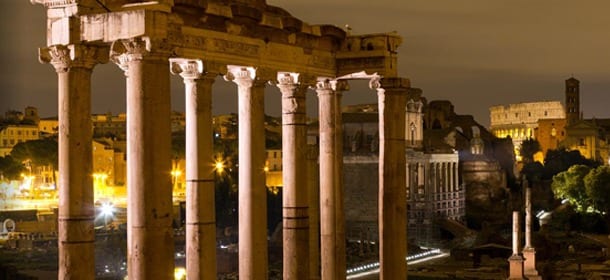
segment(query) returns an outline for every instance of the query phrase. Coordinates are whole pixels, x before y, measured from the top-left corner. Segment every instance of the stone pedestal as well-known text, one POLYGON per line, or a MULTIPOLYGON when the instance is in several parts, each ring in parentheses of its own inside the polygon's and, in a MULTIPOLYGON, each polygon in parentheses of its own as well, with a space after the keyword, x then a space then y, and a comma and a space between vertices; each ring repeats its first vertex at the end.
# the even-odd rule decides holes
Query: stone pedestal
POLYGON ((508 280, 521 280, 528 279, 524 277, 523 265, 524 259, 519 255, 513 255, 508 259, 509 263, 509 275, 508 280))
POLYGON ((172 222, 171 145, 170 112, 170 74, 168 64, 169 53, 162 42, 156 42, 149 38, 135 38, 116 41, 112 44, 111 59, 124 70, 127 78, 127 167, 128 205, 128 274, 130 279, 170 279, 174 277, 174 243, 172 222))
POLYGON ((524 273, 525 277, 529 280, 541 280, 542 278, 538 273, 535 266, 536 262, 535 257, 536 254, 535 249, 530 247, 531 248, 524 248, 522 252, 522 253, 524 260, 524 273))
POLYGON ((58 75, 58 118, 59 122, 58 163, 59 171, 58 248, 59 262, 58 279, 94 279, 95 275, 94 258, 94 228, 93 223, 95 216, 92 174, 92 129, 86 129, 91 127, 91 73, 95 64, 107 61, 108 57, 107 49, 82 45, 56 46, 39 49, 39 58, 41 62, 52 63, 58 75))
POLYGON ((184 79, 186 100, 186 236, 186 266, 188 279, 216 279, 216 234, 215 211, 214 166, 213 158, 212 121, 211 105, 212 101, 212 85, 216 76, 215 74, 204 74, 202 61, 190 59, 170 59, 170 67, 173 74, 178 74, 184 79))
POLYGON ((380 267, 379 280, 407 279, 407 266, 405 258, 407 253, 406 214, 406 180, 405 135, 406 97, 409 81, 401 78, 387 78, 380 81, 372 81, 372 87, 377 89, 379 112, 379 223, 379 257, 380 267))
POLYGON ((256 70, 250 67, 228 65, 226 79, 234 82, 238 85, 239 153, 239 188, 238 192, 239 242, 239 273, 240 279, 267 279, 268 262, 267 243, 267 195, 264 170, 265 159, 264 96, 264 82, 256 80, 256 70))

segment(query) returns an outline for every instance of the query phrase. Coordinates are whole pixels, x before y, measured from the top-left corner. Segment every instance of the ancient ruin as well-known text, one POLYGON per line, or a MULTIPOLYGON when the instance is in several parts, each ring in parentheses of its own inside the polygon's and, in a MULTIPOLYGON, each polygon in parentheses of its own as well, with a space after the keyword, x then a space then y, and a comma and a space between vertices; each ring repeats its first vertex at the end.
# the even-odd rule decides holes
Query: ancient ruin
POLYGON ((350 79, 369 79, 379 98, 379 201, 380 279, 406 279, 406 262, 405 140, 405 114, 408 80, 397 76, 397 51, 402 39, 395 33, 351 35, 333 25, 309 25, 280 8, 268 5, 264 1, 167 0, 147 1, 117 0, 31 0, 47 8, 47 45, 40 48, 40 60, 53 65, 58 75, 59 115, 59 279, 94 279, 94 219, 91 146, 91 75, 96 64, 112 61, 125 72, 127 105, 128 273, 130 279, 169 279, 173 277, 173 236, 171 223, 170 128, 170 71, 184 78, 187 113, 187 279, 216 279, 215 230, 212 175, 210 103, 213 79, 220 75, 237 84, 239 102, 239 279, 267 279, 267 246, 264 166, 263 89, 272 80, 282 93, 284 167, 283 218, 283 279, 345 279, 344 224, 343 223, 342 160, 341 95, 350 79), (318 197, 318 193, 310 192, 303 176, 307 163, 304 107, 305 91, 314 86, 319 98, 319 145, 320 179, 319 206, 312 206, 310 196, 318 197), (310 249, 318 243, 308 241, 318 226, 310 223, 319 220, 321 250, 310 249))

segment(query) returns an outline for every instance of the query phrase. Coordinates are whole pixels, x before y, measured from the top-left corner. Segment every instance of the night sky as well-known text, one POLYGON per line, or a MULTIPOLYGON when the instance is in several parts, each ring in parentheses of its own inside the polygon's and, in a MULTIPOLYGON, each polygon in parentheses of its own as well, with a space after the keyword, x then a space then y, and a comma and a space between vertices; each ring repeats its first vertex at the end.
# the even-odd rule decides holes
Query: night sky
MULTIPOLYGON (((493 105, 544 100, 563 100, 564 80, 573 75, 581 81, 581 104, 585 117, 610 117, 610 113, 606 109, 610 103, 610 1, 604 0, 575 1, 571 0, 411 0, 407 1, 385 0, 307 0, 268 0, 269 4, 282 7, 300 19, 311 24, 333 24, 342 27, 349 23, 353 34, 375 33, 396 31, 405 39, 399 51, 399 75, 411 79, 413 86, 422 88, 428 100, 444 99, 451 100, 459 114, 471 114, 484 125, 489 125, 488 107, 493 105)), ((0 113, 10 109, 22 110, 29 105, 38 107, 42 116, 54 116, 57 112, 56 75, 50 65, 38 64, 37 48, 46 44, 46 9, 27 0, 2 0, 0 11, 1 60, 0 81, 0 113)), ((125 112, 125 85, 123 73, 113 64, 96 66, 93 78, 93 113, 125 112)), ((235 86, 220 80, 215 84, 214 113, 234 112, 237 108, 235 86)), ((344 94, 344 105, 376 101, 376 96, 361 83, 354 83, 350 92, 344 94)), ((184 98, 181 79, 172 77, 172 108, 183 112, 184 98)), ((279 115, 279 91, 269 88, 266 103, 266 113, 279 115)), ((315 94, 309 94, 309 114, 315 113, 315 94)))

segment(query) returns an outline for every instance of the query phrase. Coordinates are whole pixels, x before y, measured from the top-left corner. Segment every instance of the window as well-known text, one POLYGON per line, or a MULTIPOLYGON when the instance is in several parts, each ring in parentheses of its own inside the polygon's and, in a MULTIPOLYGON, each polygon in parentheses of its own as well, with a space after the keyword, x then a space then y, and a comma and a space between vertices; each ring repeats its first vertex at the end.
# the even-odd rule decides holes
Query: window
POLYGON ((528 112, 528 117, 531 117, 531 112, 528 112))
POLYGON ((544 116, 547 116, 548 114, 548 112, 546 111, 544 111, 544 116))
POLYGON ((579 141, 579 145, 581 146, 585 146, 585 139, 584 138, 580 138, 579 141))

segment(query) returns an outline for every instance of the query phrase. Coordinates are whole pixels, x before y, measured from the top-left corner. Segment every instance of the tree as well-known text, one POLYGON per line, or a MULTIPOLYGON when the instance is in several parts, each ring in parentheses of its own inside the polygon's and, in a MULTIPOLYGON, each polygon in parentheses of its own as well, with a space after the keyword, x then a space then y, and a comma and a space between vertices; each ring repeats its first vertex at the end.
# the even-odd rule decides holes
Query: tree
POLYGON ((9 155, 4 157, 0 157, 0 180, 15 180, 19 179, 20 175, 25 169, 24 165, 20 162, 15 160, 9 155))
POLYGON ((38 166, 43 166, 48 165, 53 166, 56 170, 58 163, 58 144, 56 140, 51 138, 42 138, 44 139, 32 140, 19 143, 13 147, 10 155, 17 161, 24 162, 28 161, 32 164, 38 166))
POLYGON ((554 176, 551 187, 556 197, 560 199, 567 199, 570 204, 574 205, 577 211, 586 211, 589 207, 591 203, 585 187, 584 179, 591 169, 587 166, 583 165, 576 165, 571 167, 566 171, 560 173, 554 176))
POLYGON ((534 156, 537 152, 541 151, 540 143, 536 140, 532 138, 528 138, 522 142, 521 145, 519 152, 520 156, 521 156, 524 163, 530 163, 534 161, 534 156))
POLYGON ((533 183, 542 181, 544 173, 544 166, 539 162, 531 162, 524 164, 524 165, 521 171, 521 174, 525 175, 528 181, 533 183))
POLYGON ((548 150, 545 157, 544 161, 544 165, 545 169, 544 179, 550 179, 557 174, 564 171, 568 170, 571 166, 578 165, 584 165, 590 167, 595 167, 599 166, 599 163, 588 159, 581 155, 579 151, 575 150, 569 151, 564 148, 562 148, 555 150, 548 150))
POLYGON ((610 167, 606 166, 600 166, 591 170, 589 173, 584 179, 586 193, 590 200, 591 205, 594 209, 607 214, 610 210, 610 167))

